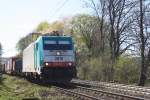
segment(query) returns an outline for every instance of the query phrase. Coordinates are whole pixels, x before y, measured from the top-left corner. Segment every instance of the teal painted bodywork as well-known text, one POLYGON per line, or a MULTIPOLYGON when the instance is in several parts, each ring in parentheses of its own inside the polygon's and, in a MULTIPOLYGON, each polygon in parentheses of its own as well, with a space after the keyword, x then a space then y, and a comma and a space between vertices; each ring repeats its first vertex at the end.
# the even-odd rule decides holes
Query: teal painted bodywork
POLYGON ((40 37, 35 41, 34 50, 34 65, 35 69, 40 71, 41 68, 43 64, 43 42, 42 37, 40 37))

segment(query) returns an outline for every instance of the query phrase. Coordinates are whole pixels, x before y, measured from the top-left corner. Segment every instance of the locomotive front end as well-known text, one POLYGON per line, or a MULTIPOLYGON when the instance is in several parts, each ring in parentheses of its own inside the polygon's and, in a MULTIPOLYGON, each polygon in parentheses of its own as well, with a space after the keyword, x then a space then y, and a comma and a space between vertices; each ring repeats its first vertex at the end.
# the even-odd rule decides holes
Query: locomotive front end
POLYGON ((74 50, 72 39, 71 37, 59 36, 53 36, 49 37, 43 37, 43 58, 44 62, 43 64, 42 75, 47 78, 49 78, 55 80, 70 80, 74 77, 76 77, 75 59, 75 55, 74 50))

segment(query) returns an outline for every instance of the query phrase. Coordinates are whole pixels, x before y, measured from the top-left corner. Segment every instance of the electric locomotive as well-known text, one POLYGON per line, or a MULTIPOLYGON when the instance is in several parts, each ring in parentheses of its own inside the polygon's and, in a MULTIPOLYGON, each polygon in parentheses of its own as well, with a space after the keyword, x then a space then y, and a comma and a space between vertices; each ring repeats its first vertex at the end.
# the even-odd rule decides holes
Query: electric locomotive
POLYGON ((57 81, 55 82, 62 81, 69 81, 73 78, 76 77, 75 58, 75 55, 73 42, 71 37, 67 36, 40 36, 37 40, 29 45, 23 52, 23 66, 22 71, 28 78, 28 76, 35 77, 39 77, 46 80, 53 81, 57 81))

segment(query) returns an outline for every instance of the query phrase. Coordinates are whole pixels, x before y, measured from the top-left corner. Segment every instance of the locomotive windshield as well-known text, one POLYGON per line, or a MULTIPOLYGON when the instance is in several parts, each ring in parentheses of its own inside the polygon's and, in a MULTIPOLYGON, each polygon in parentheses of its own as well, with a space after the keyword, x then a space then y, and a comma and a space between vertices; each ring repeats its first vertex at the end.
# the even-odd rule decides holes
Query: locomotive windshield
POLYGON ((45 41, 44 42, 44 50, 72 50, 72 45, 71 41, 63 40, 53 41, 55 40, 47 40, 45 41))

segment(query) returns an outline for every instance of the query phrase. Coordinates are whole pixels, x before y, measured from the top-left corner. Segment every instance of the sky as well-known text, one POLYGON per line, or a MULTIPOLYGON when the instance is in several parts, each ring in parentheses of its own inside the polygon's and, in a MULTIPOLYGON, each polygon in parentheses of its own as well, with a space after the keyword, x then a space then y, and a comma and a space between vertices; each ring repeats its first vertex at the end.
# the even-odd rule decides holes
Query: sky
POLYGON ((10 57, 15 55, 16 53, 16 47, 15 49, 16 44, 20 38, 32 32, 40 22, 44 21, 48 21, 49 23, 63 18, 68 16, 72 16, 76 14, 82 13, 86 13, 87 11, 88 10, 84 7, 84 3, 83 0, 0 0, 0 43, 2 44, 3 48, 3 57, 10 57), (64 6, 61 5, 65 4, 64 5, 64 6))

